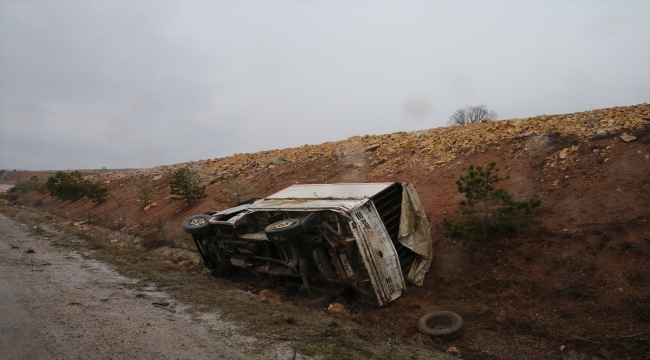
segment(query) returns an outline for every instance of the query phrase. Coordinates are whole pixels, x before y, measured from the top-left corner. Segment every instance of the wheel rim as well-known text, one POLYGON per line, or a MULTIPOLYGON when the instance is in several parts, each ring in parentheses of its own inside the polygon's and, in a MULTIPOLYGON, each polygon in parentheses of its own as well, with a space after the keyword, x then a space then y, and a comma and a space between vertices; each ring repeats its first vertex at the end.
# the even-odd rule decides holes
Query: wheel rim
POLYGON ((191 220, 189 223, 190 226, 194 227, 204 225, 206 222, 207 221, 203 218, 198 218, 191 220))
POLYGON ((276 230, 286 228, 294 224, 296 222, 292 221, 289 221, 285 220, 274 224, 271 227, 271 229, 276 230))

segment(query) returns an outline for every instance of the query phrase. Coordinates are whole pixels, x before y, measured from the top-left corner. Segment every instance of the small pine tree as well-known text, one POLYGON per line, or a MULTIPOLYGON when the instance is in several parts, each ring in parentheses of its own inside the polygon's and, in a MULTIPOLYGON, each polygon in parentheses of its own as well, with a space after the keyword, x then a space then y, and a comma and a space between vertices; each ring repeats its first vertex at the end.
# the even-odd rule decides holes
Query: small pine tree
POLYGON ((105 187, 101 187, 98 185, 90 183, 88 183, 86 188, 85 191, 86 195, 92 202, 101 203, 105 201, 107 199, 105 199, 108 194, 108 189, 105 187))
POLYGON ((139 194, 139 198, 143 203, 143 207, 147 206, 151 203, 153 195, 153 185, 150 181, 146 180, 145 181, 138 185, 139 194))
POLYGON ((173 179, 169 181, 170 187, 170 194, 173 200, 184 200, 188 205, 206 197, 205 191, 206 187, 203 183, 198 173, 187 168, 183 168, 174 173, 173 179))
POLYGON ((232 181, 226 185, 226 188, 220 191, 220 196, 215 196, 214 199, 215 201, 233 206, 241 203, 245 201, 250 199, 254 191, 254 188, 246 182, 240 181, 232 181))
POLYGON ((450 233, 456 233, 474 238, 485 238, 490 230, 503 231, 510 231, 518 228, 518 223, 507 219, 505 215, 523 211, 529 211, 541 205, 541 200, 533 198, 518 201, 513 199, 513 194, 504 189, 495 189, 495 185, 504 178, 498 176, 499 169, 495 162, 491 162, 487 167, 470 165, 466 174, 460 176, 456 182, 459 192, 464 194, 465 198, 459 202, 464 215, 468 217, 467 221, 454 222, 447 219, 443 219, 443 224, 447 227, 450 233))
POLYGON ((44 189, 53 197, 59 198, 63 200, 77 200, 85 196, 86 196, 94 202, 100 203, 105 201, 105 198, 108 194, 108 189, 92 183, 83 177, 80 171, 74 171, 68 174, 59 170, 54 176, 50 176, 44 185, 44 189))
POLYGON ((53 176, 50 176, 45 184, 45 186, 50 195, 65 200, 77 200, 85 195, 86 181, 78 170, 69 174, 59 171, 53 176))

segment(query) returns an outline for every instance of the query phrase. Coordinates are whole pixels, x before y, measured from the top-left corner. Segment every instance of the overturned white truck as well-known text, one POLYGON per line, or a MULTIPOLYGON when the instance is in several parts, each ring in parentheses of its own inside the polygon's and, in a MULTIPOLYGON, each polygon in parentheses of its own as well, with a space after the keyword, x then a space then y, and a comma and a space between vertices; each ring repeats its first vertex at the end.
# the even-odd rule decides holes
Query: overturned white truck
POLYGON ((312 299, 310 304, 322 305, 337 296, 351 294, 364 303, 382 306, 396 299, 406 292, 405 279, 416 285, 422 285, 432 257, 432 247, 428 220, 415 190, 411 184, 395 182, 391 183, 318 184, 294 185, 263 199, 256 199, 226 210, 193 216, 184 220, 182 225, 185 232, 191 234, 207 268, 216 276, 235 273, 243 279, 262 286, 281 280, 285 284, 295 287, 297 294, 304 294, 299 298, 312 299))

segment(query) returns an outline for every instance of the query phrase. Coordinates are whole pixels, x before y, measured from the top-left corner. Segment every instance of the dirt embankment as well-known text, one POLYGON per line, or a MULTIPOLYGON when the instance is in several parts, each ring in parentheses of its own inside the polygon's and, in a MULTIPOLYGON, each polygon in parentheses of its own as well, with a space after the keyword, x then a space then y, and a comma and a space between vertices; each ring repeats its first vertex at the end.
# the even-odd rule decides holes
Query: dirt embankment
MULTIPOLYGON (((190 215, 226 207, 211 200, 231 181, 247 181, 255 190, 255 196, 265 196, 294 183, 401 181, 414 183, 432 223, 435 252, 434 264, 423 287, 410 287, 407 295, 381 310, 351 303, 352 319, 361 324, 385 329, 406 340, 416 336, 415 319, 427 311, 440 308, 457 311, 467 320, 468 332, 456 345, 470 358, 588 358, 592 357, 646 359, 650 345, 650 105, 642 104, 559 115, 550 115, 404 133, 357 136, 343 141, 213 159, 153 168, 89 176, 109 188, 110 201, 97 205, 83 199, 73 203, 57 201, 43 195, 29 195, 23 199, 75 220, 97 216, 129 233, 140 234, 161 221, 180 235, 180 221, 190 215), (541 210, 531 217, 523 218, 521 231, 477 244, 458 238, 448 238, 440 224, 444 217, 459 219, 458 194, 454 180, 471 164, 484 164, 495 160, 503 173, 511 176, 503 185, 520 197, 534 196, 544 201, 541 210), (170 174, 184 166, 199 171, 208 185, 208 198, 191 207, 168 200, 170 174), (154 205, 144 212, 138 199, 137 185, 146 179, 154 182, 154 205)), ((423 338, 423 346, 443 346, 423 338)))

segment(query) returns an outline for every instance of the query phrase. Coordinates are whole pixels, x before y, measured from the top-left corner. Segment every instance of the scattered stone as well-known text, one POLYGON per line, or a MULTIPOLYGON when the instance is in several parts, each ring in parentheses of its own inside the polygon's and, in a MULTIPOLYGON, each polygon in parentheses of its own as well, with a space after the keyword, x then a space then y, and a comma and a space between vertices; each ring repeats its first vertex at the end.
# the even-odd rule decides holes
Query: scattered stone
POLYGON ((159 303, 151 303, 156 307, 162 309, 163 309, 172 313, 176 313, 176 310, 171 309, 167 307, 170 304, 166 302, 161 302, 159 303), (165 304, 167 305, 162 305, 165 304))
POLYGON ((118 243, 118 239, 114 239, 110 240, 110 242, 114 244, 118 243))
POLYGON ((100 301, 106 301, 110 300, 110 297, 104 297, 100 298, 100 301))
POLYGON ((452 346, 447 349, 446 352, 452 355, 459 357, 461 356, 461 353, 459 349, 455 347, 452 346))
POLYGON ((286 158, 280 157, 276 157, 278 158, 274 158, 271 160, 271 164, 276 165, 280 165, 288 161, 286 158))
POLYGON ((560 347, 560 351, 563 351, 566 347, 567 346, 563 345, 560 347))
POLYGON ((150 208, 158 206, 158 203, 156 202, 154 202, 150 204, 143 208, 144 211, 148 211, 150 208))
POLYGON ((563 160, 564 158, 565 160, 568 154, 566 153, 568 152, 563 151, 561 153, 560 151, 559 158, 563 160))
POLYGON ((596 133, 595 139, 601 139, 607 137, 609 135, 607 131, 603 129, 598 129, 596 133))
POLYGON ((381 145, 382 144, 374 144, 370 146, 365 149, 366 152, 373 152, 378 149, 381 145))
POLYGON ((265 289, 259 292, 259 294, 260 297, 266 298, 279 301, 282 301, 282 297, 281 295, 267 289, 265 289))
POLYGON ((158 176, 154 176, 152 179, 152 181, 156 181, 162 179, 162 175, 156 175, 158 176))
POLYGON ((592 151, 593 153, 597 153, 601 150, 599 149, 595 148, 597 149, 593 149, 592 151))
POLYGON ((649 155, 645 155, 645 159, 647 160, 650 159, 650 156, 649 155))
POLYGON ((600 121, 602 119, 598 118, 590 118, 586 120, 585 121, 585 128, 591 127, 595 127, 600 121))
POLYGON ((31 254, 35 253, 35 250, 34 250, 30 248, 27 250, 26 251, 27 254, 31 254))
POLYGON ((329 312, 343 314, 349 314, 350 312, 348 308, 344 305, 339 303, 331 303, 327 309, 329 312))
POLYGON ((521 138, 530 136, 534 134, 534 131, 530 131, 523 133, 517 136, 521 138))
POLYGON ((637 137, 630 135, 626 133, 625 133, 619 137, 625 142, 629 142, 633 141, 637 139, 637 137))

